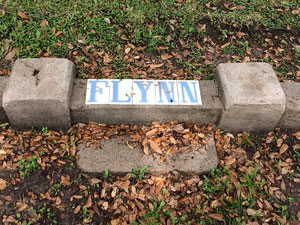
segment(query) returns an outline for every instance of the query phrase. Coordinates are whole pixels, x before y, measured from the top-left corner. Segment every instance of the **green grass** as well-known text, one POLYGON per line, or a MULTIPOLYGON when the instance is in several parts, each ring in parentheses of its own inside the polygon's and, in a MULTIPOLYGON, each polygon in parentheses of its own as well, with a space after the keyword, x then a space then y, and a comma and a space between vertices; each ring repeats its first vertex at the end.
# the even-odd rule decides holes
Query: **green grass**
MULTIPOLYGON (((0 0, 0 8, 4 9, 0 14, 0 63, 12 48, 18 48, 17 58, 51 56, 73 58, 71 52, 80 52, 74 58, 81 77, 86 78, 87 74, 84 70, 84 63, 91 63, 91 57, 84 56, 82 52, 84 47, 90 54, 93 50, 104 51, 113 57, 113 69, 119 78, 127 78, 126 73, 130 72, 127 67, 128 63, 124 56, 124 51, 128 43, 132 44, 137 47, 146 47, 142 52, 159 58, 161 52, 157 47, 167 47, 166 51, 183 50, 180 41, 184 40, 185 48, 189 51, 188 55, 179 66, 184 68, 187 79, 199 74, 204 74, 205 79, 212 79, 212 71, 215 66, 213 61, 207 62, 203 51, 197 47, 197 42, 201 43, 207 38, 211 38, 221 45, 231 40, 238 31, 243 31, 247 34, 239 41, 234 41, 228 46, 221 50, 226 53, 236 55, 244 59, 247 54, 247 50, 251 49, 250 43, 260 43, 252 38, 264 41, 266 32, 281 32, 285 33, 289 30, 295 35, 299 34, 300 26, 300 15, 294 12, 300 8, 300 2, 295 0, 280 1, 260 0, 253 1, 243 0, 233 0, 224 5, 223 1, 193 0, 180 3, 173 0, 135 0, 113 1, 103 0, 83 1, 77 0, 71 1, 63 0, 59 1, 47 0, 43 1, 21 0, 17 1, 7 0, 0 0), (30 19, 21 18, 18 12, 25 13, 30 19)), ((277 68, 278 74, 283 79, 295 79, 296 75, 295 69, 290 73, 291 62, 283 58, 291 51, 294 55, 294 65, 300 64, 299 47, 289 44, 290 47, 282 52, 283 65, 277 68)), ((265 61, 272 60, 261 57, 257 59, 265 61)), ((103 61, 97 60, 98 66, 102 66, 103 61)), ((288 41, 288 35, 283 39, 288 41)))
POLYGON ((23 159, 18 162, 19 169, 19 173, 21 177, 21 178, 25 179, 24 178, 28 177, 37 170, 40 169, 40 165, 38 163, 38 159, 40 159, 36 156, 34 156, 32 157, 27 159, 23 159))

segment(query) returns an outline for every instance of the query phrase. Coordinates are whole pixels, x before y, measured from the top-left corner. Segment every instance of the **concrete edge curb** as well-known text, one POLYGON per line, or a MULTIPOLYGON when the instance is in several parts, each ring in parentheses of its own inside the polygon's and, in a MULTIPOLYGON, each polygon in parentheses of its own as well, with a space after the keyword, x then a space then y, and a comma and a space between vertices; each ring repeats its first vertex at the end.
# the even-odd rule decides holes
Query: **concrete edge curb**
MULTIPOLYGON (((62 102, 67 104, 69 113, 62 114, 67 118, 59 118, 71 121, 71 125, 82 122, 86 123, 90 121, 101 123, 114 124, 150 124, 154 121, 159 122, 168 122, 173 120, 191 122, 209 123, 228 131, 270 131, 276 127, 295 130, 300 128, 300 83, 289 82, 287 83, 279 83, 272 68, 267 64, 261 63, 249 63, 223 64, 218 66, 216 72, 216 81, 199 81, 203 106, 197 106, 190 105, 184 106, 167 106, 155 105, 151 106, 135 105, 85 105, 86 84, 87 80, 74 78, 76 72, 73 65, 71 67, 69 61, 64 59, 64 65, 65 70, 68 74, 68 82, 63 82, 66 89, 64 93, 67 93, 67 102, 62 102), (241 94, 231 91, 235 88, 230 80, 234 80, 234 85, 242 90, 241 94), (231 97, 231 105, 226 105, 226 95, 231 97), (242 82, 255 82, 258 80, 254 85, 246 85, 242 82), (243 71, 244 76, 241 77, 237 71, 243 71), (245 93, 244 99, 238 99, 245 93), (237 94, 232 99, 232 93, 237 94), (235 72, 232 72, 233 68, 237 68, 235 72), (266 91, 270 92, 269 95, 265 94, 266 91), (273 96, 271 100, 269 96, 273 96)), ((7 85, 10 78, 4 77, 0 77, 0 123, 11 122, 12 114, 8 115, 3 106, 3 95, 8 89, 7 85)), ((44 109, 45 114, 41 116, 49 121, 56 117, 49 118, 46 109, 44 109)), ((32 124, 32 126, 39 128, 43 124, 47 127, 47 123, 43 123, 32 124)), ((23 127, 15 123, 12 123, 14 129, 23 129, 23 127)), ((57 76, 55 82, 61 82, 61 77, 57 76)), ((35 114, 27 114, 28 117, 35 117, 35 114)), ((45 78, 47 82, 52 82, 50 78, 45 78)), ((49 123, 49 128, 57 128, 49 123)), ((62 129, 68 129, 67 125, 63 125, 62 129)), ((29 121, 35 121, 35 118, 29 118, 29 121)), ((15 78, 14 82, 19 81, 15 78)), ((47 62, 44 58, 43 62, 47 62)), ((17 71, 21 71, 18 67, 17 71)))

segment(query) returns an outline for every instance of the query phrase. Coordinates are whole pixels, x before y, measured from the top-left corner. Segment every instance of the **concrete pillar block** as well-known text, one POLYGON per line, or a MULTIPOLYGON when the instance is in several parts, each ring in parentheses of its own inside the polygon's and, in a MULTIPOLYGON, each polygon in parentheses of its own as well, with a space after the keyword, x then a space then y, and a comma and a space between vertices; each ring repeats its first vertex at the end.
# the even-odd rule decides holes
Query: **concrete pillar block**
POLYGON ((48 127, 54 129, 66 129, 71 126, 70 107, 70 99, 72 92, 73 82, 75 71, 73 63, 66 59, 52 58, 41 58, 39 59, 20 59, 15 62, 10 78, 3 95, 3 107, 10 122, 13 128, 22 129, 29 129, 32 127, 48 127))
POLYGON ((8 79, 7 77, 1 76, 0 79, 0 124, 3 123, 9 122, 8 121, 8 119, 5 112, 3 108, 3 103, 2 96, 3 98, 3 93, 5 89, 8 79))
POLYGON ((282 117, 279 122, 278 127, 286 129, 300 130, 300 83, 292 82, 288 82, 290 83, 282 83, 281 85, 285 94, 286 98, 286 104, 285 111, 282 117))
POLYGON ((268 63, 233 63, 231 64, 218 64, 216 72, 216 79, 219 86, 219 92, 224 109, 218 124, 221 129, 232 131, 253 131, 257 132, 262 131, 269 131, 275 128, 285 109, 285 95, 273 69, 268 63))

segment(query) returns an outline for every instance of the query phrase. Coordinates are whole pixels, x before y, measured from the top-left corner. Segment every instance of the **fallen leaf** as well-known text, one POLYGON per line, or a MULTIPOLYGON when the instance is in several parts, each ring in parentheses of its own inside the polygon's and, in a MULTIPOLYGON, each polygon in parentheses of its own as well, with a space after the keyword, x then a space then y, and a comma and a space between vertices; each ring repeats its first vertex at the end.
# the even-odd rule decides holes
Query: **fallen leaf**
POLYGON ((62 31, 58 31, 55 35, 57 37, 61 35, 62 33, 62 31))
POLYGON ((93 185, 101 182, 102 181, 96 178, 91 178, 91 184, 93 185))
POLYGON ((253 157, 253 159, 256 159, 260 157, 260 152, 258 151, 256 151, 253 157))
POLYGON ((259 214, 259 211, 257 210, 251 209, 253 208, 249 208, 247 209, 247 213, 249 216, 253 216, 259 214))
POLYGON ((109 24, 111 24, 111 22, 109 18, 104 18, 104 21, 109 24))
POLYGON ((287 151, 285 150, 287 150, 289 146, 287 144, 283 144, 280 149, 280 154, 284 154, 283 153, 287 151))
POLYGON ((155 128, 151 130, 146 133, 146 137, 150 137, 154 135, 158 130, 159 129, 155 128))
POLYGON ((160 154, 162 154, 162 152, 160 148, 157 143, 151 140, 149 140, 149 142, 151 149, 152 149, 156 152, 160 154))
POLYGON ((232 157, 233 158, 228 159, 225 163, 225 165, 230 165, 236 162, 236 159, 232 157))
POLYGON ((168 54, 165 54, 161 55, 161 57, 162 60, 167 60, 173 57, 173 56, 168 54))
POLYGON ((81 207, 81 205, 79 205, 75 208, 74 213, 75 214, 76 214, 80 211, 81 207))
POLYGON ((237 36, 240 38, 241 38, 246 35, 245 33, 241 32, 237 32, 237 36))
POLYGON ((90 194, 89 196, 87 202, 85 206, 88 208, 90 208, 92 205, 92 200, 90 194))
POLYGON ((209 214, 208 216, 213 219, 220 221, 223 221, 223 215, 219 214, 209 214))
POLYGON ((110 223, 112 225, 121 225, 121 220, 119 219, 113 219, 115 220, 111 220, 110 223))
POLYGON ((105 202, 101 205, 103 206, 103 210, 107 210, 109 206, 108 202, 105 202))
POLYGON ((227 43, 221 46, 222 49, 228 46, 228 44, 229 46, 231 42, 227 42, 227 43))
POLYGON ((162 67, 164 64, 165 63, 160 63, 162 64, 152 64, 151 63, 150 68, 154 69, 162 67))
POLYGON ((300 139, 300 132, 297 132, 292 135, 295 136, 299 141, 300 139))
POLYGON ((7 183, 4 179, 0 178, 0 191, 6 190, 4 189, 7 187, 7 183))
POLYGON ((125 53, 127 54, 131 51, 131 47, 130 49, 129 47, 125 49, 125 53))
POLYGON ((298 10, 292 10, 292 14, 300 14, 300 9, 296 9, 298 10))
POLYGON ((40 24, 40 27, 43 27, 48 26, 48 22, 45 18, 40 24))
POLYGON ((103 62, 107 64, 111 62, 112 61, 108 54, 106 52, 103 59, 103 62))
POLYGON ((5 58, 7 60, 12 60, 16 54, 18 52, 19 48, 13 48, 12 51, 7 54, 5 58))
POLYGON ((176 144, 176 141, 172 135, 170 138, 170 140, 172 144, 176 144))
POLYGON ((277 147, 281 147, 282 143, 283 143, 283 139, 281 138, 277 140, 277 147))
POLYGON ((24 19, 27 19, 28 21, 29 17, 24 13, 19 11, 18 13, 18 17, 19 16, 24 19))
POLYGON ((168 41, 166 42, 170 42, 171 41, 171 37, 172 36, 168 35, 166 40, 168 41))

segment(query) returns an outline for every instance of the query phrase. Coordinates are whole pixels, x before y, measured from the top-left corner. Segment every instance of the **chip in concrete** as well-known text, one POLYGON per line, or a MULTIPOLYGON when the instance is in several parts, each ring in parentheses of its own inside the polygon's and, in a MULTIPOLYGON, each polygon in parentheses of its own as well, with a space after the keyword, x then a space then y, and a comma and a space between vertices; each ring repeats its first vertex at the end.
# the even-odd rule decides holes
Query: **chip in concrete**
POLYGON ((80 144, 78 147, 79 160, 77 161, 78 167, 85 172, 94 173, 103 173, 106 169, 114 173, 126 173, 131 172, 134 167, 140 169, 145 166, 148 166, 147 171, 151 173, 165 173, 174 170, 190 173, 195 173, 199 174, 208 172, 212 169, 217 167, 218 161, 214 139, 212 134, 207 137, 208 144, 197 148, 192 148, 182 153, 177 153, 170 157, 167 157, 165 162, 160 162, 160 156, 152 155, 149 156, 145 155, 141 147, 131 149, 122 142, 120 138, 116 137, 109 140, 103 140, 99 148, 95 148, 94 146, 88 147, 84 144, 80 144))

